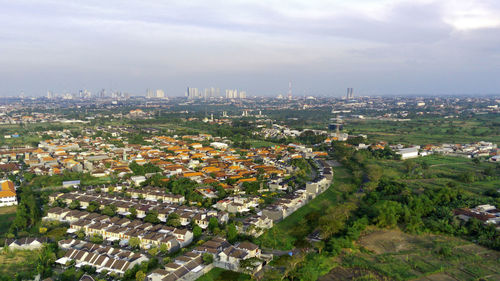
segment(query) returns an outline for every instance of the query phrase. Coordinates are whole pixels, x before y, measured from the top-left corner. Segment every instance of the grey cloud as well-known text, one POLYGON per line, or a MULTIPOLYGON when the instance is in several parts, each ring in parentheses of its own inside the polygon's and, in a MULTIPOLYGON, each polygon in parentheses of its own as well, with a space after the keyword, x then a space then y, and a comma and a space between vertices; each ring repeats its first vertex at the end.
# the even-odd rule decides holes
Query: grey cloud
MULTIPOLYGON (((271 0, 268 5, 253 1, 79 1, 0 1, 0 75, 0 95, 16 93, 21 89, 34 94, 42 94, 48 89, 58 91, 108 87, 140 93, 149 87, 165 88, 166 92, 173 95, 181 95, 187 85, 199 87, 210 86, 246 88, 250 93, 275 94, 286 89, 287 81, 293 80, 297 93, 340 94, 348 85, 366 93, 390 94, 450 92, 468 90, 495 91, 499 85, 493 77, 499 74, 500 28, 490 28, 459 30, 443 19, 450 14, 449 1, 419 2, 399 1, 384 8, 384 16, 373 16, 357 11, 358 6, 343 10, 336 9, 334 2, 292 2, 292 9, 271 0)), ((500 8, 496 1, 480 1, 481 7, 497 15, 500 8)))

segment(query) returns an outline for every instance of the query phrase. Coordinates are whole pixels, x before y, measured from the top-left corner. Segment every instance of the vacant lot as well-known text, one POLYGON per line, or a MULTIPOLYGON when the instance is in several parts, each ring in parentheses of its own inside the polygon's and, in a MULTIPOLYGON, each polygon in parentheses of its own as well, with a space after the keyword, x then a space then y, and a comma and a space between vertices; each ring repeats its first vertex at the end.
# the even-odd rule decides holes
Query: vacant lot
POLYGON ((36 269, 35 266, 36 258, 37 260, 38 251, 21 251, 17 250, 15 251, 2 251, 0 254, 0 273, 6 276, 10 276, 14 279, 18 272, 34 271, 36 269))
MULTIPOLYGON (((487 280, 500 280, 500 269, 498 265, 500 253, 476 245, 470 242, 456 238, 437 235, 410 235, 397 230, 389 230, 373 228, 369 228, 357 243, 362 251, 342 255, 342 263, 344 267, 349 267, 355 270, 363 269, 377 272, 392 279, 399 280, 476 280, 480 279, 487 280)), ((379 276, 372 280, 378 280, 379 276)))
POLYGON ((206 274, 197 279, 196 281, 240 281, 251 280, 250 276, 248 275, 219 268, 214 268, 206 274))
POLYGON ((377 281, 383 281, 390 280, 389 278, 382 275, 376 272, 361 268, 349 268, 338 266, 332 270, 326 275, 319 278, 318 281, 338 281, 353 280, 372 281, 370 280, 377 281))
POLYGON ((7 207, 4 207, 0 208, 0 236, 3 236, 8 230, 12 221, 15 217, 16 210, 17 206, 11 206, 7 207))
POLYGON ((369 120, 348 120, 345 128, 353 134, 367 134, 369 138, 378 141, 386 141, 394 143, 419 144, 427 144, 431 143, 435 144, 444 143, 465 143, 483 140, 485 141, 500 142, 500 130, 497 124, 500 120, 497 114, 496 115, 485 116, 469 118, 465 120, 453 119, 446 120, 441 118, 419 118, 408 121, 403 121, 399 122, 393 121, 369 120))
POLYGON ((451 184, 457 188, 461 188, 479 195, 482 195, 487 189, 496 188, 500 185, 500 170, 497 163, 492 163, 483 161, 478 164, 473 163, 471 159, 460 157, 436 155, 423 157, 403 161, 395 160, 373 160, 373 164, 380 165, 383 167, 384 175, 391 177, 395 177, 408 184, 409 187, 416 189, 424 187, 441 187, 451 184), (460 176, 468 173, 474 175, 474 180, 471 182, 465 182, 460 179, 460 176), (488 171, 491 174, 487 175, 488 171), (412 163, 411 166, 408 162, 412 163))

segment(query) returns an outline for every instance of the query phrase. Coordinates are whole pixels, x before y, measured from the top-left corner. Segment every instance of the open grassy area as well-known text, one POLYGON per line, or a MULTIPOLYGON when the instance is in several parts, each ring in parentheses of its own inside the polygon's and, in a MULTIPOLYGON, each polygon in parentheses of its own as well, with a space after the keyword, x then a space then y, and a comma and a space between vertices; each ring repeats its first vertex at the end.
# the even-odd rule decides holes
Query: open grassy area
POLYGON ((4 207, 0 208, 0 236, 3 236, 8 230, 12 221, 15 217, 16 211, 17 206, 11 206, 7 207, 4 207))
POLYGON ((392 230, 369 228, 357 243, 361 250, 342 255, 342 263, 344 268, 362 269, 375 271, 396 280, 500 280, 500 269, 498 265, 500 253, 496 251, 490 250, 461 239, 437 235, 410 235, 397 230, 392 230))
POLYGON ((250 143, 251 146, 257 148, 264 147, 268 147, 276 145, 276 143, 271 142, 263 140, 249 140, 246 142, 250 143))
POLYGON ((351 175, 347 169, 343 167, 336 167, 334 173, 334 183, 329 189, 309 202, 304 206, 300 208, 282 221, 276 224, 257 239, 257 243, 258 243, 265 248, 270 248, 284 250, 289 250, 293 248, 293 244, 298 240, 303 238, 308 235, 310 230, 304 225, 306 216, 315 212, 320 212, 328 207, 339 203, 340 193, 337 188, 343 184, 350 184, 351 175))
POLYGON ((196 281, 240 281, 251 280, 251 277, 248 275, 219 268, 214 268, 206 274, 197 279, 196 281))
POLYGON ((434 187, 440 187, 451 184, 458 188, 462 188, 475 194, 482 195, 484 191, 493 188, 498 188, 500 185, 500 170, 497 163, 481 162, 478 164, 473 163, 471 159, 460 157, 434 155, 406 160, 412 162, 416 163, 416 172, 408 173, 408 167, 406 161, 386 160, 374 160, 376 164, 381 165, 385 175, 398 177, 411 188, 434 187), (465 182, 459 178, 460 176, 467 173, 475 174, 475 180, 471 182, 465 182), (488 176, 484 174, 487 168, 493 173, 488 176))
POLYGON ((415 119, 408 121, 400 121, 362 120, 349 120, 345 128, 355 134, 367 134, 372 140, 386 141, 394 143, 421 144, 425 144, 432 143, 436 144, 443 143, 465 143, 483 140, 487 141, 500 142, 500 129, 496 126, 494 122, 500 122, 500 116, 481 116, 464 120, 458 119, 426 118, 415 119))
POLYGON ((1 275, 8 276, 15 280, 17 273, 29 271, 33 272, 36 268, 35 263, 37 259, 38 251, 14 250, 16 251, 2 251, 0 254, 0 271, 1 275))

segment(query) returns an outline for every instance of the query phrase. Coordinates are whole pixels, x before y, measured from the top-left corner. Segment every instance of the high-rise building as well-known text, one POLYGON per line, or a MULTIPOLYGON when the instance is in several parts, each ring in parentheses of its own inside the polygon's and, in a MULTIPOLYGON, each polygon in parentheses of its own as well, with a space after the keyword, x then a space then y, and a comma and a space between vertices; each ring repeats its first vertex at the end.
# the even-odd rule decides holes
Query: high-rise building
POLYGON ((98 92, 97 97, 98 98, 105 98, 106 96, 106 91, 107 90, 103 89, 102 90, 98 92))
POLYGON ((290 80, 289 84, 288 99, 291 100, 292 98, 292 83, 290 80))
POLYGON ((348 99, 352 99, 354 98, 353 89, 354 88, 347 88, 347 93, 346 98, 348 99))
POLYGON ((237 98, 238 96, 238 92, 235 88, 234 90, 230 89, 226 89, 226 98, 231 99, 237 98))
POLYGON ((163 90, 161 89, 157 89, 156 92, 156 98, 158 98, 163 99, 165 96, 165 94, 163 90))
POLYGON ((187 88, 186 97, 189 99, 197 99, 201 97, 201 92, 197 89, 199 88, 189 88, 189 87, 187 88))
POLYGON ((146 94, 146 98, 150 99, 155 97, 155 94, 152 90, 148 89, 147 88, 146 94))

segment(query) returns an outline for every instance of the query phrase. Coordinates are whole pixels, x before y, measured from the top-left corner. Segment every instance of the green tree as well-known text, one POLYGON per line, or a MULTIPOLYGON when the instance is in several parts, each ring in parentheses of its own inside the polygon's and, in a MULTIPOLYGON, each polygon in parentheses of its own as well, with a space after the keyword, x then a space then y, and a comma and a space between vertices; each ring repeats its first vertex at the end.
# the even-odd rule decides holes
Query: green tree
POLYGON ((177 227, 181 225, 180 218, 180 216, 176 213, 173 212, 169 214, 167 218, 166 224, 170 226, 177 227))
POLYGON ((78 271, 73 267, 66 269, 62 274, 59 275, 58 280, 61 281, 70 281, 79 280, 83 274, 83 272, 79 271, 78 271))
POLYGON ((209 264, 213 263, 214 259, 213 255, 208 253, 204 253, 202 256, 203 262, 205 264, 209 264))
POLYGON ((102 236, 98 234, 93 234, 95 235, 91 236, 90 241, 93 243, 97 244, 101 244, 103 242, 103 238, 102 236))
POLYGON ((163 254, 167 253, 169 249, 168 248, 167 244, 161 243, 159 249, 162 254, 163 254))
POLYGON ((78 239, 83 240, 81 239, 85 238, 85 234, 84 230, 81 229, 76 232, 78 239))
POLYGON ((148 252, 151 256, 155 256, 159 253, 159 249, 156 247, 152 247, 152 248, 148 250, 148 252))
POLYGON ((141 270, 137 271, 137 272, 135 276, 136 277, 136 281, 144 281, 145 277, 146 279, 146 274, 141 270))
POLYGON ((136 208, 132 206, 133 207, 131 207, 127 210, 131 213, 128 216, 128 218, 133 219, 137 218, 137 212, 136 208))
POLYGON ((54 248, 49 245, 44 245, 42 249, 38 254, 36 264, 37 264, 36 268, 37 272, 41 275, 42 278, 50 277, 52 274, 52 266, 54 263, 56 259, 56 255, 54 252, 54 248))
POLYGON ((349 218, 350 213, 355 207, 355 205, 351 203, 345 203, 341 205, 329 207, 319 219, 319 226, 321 233, 322 238, 328 238, 344 229, 346 220, 349 218))
POLYGON ((378 226, 383 227, 392 227, 396 225, 400 217, 402 208, 400 203, 394 201, 388 200, 384 200, 375 204, 374 208, 376 212, 375 222, 378 226))
POLYGON ((16 215, 11 226, 11 232, 16 232, 20 231, 25 230, 33 226, 40 220, 41 214, 41 210, 37 201, 34 193, 30 186, 25 186, 20 189, 19 196, 21 198, 16 211, 16 215))
POLYGON ((480 163, 480 159, 476 157, 472 159, 472 161, 477 167, 480 163))
POLYGON ((149 211, 144 219, 145 222, 147 222, 155 224, 159 223, 160 221, 158 217, 158 211, 154 210, 153 211, 149 211))
POLYGON ((87 209, 89 212, 94 212, 100 209, 100 205, 99 203, 95 201, 91 201, 88 206, 87 209))
POLYGON ((133 248, 138 248, 140 245, 140 239, 136 237, 131 237, 129 240, 129 245, 133 248))
POLYGON ((115 216, 116 214, 117 207, 115 205, 111 204, 106 206, 105 206, 101 213, 105 215, 111 216, 115 216))
POLYGON ((77 209, 81 207, 80 205, 80 201, 78 200, 74 200, 70 203, 69 208, 72 209, 77 209))
POLYGON ((231 243, 235 242, 238 236, 238 232, 236 227, 233 222, 227 226, 227 240, 231 243))
POLYGON ((211 217, 209 220, 209 224, 208 226, 209 230, 213 233, 216 228, 218 228, 219 224, 217 218, 215 217, 211 217))
POLYGON ((195 224, 193 227, 193 235, 195 239, 199 238, 202 234, 202 228, 199 226, 195 224))
POLYGON ((476 180, 476 176, 474 172, 469 171, 469 172, 462 173, 458 175, 458 179, 463 182, 466 183, 472 183, 476 180))

